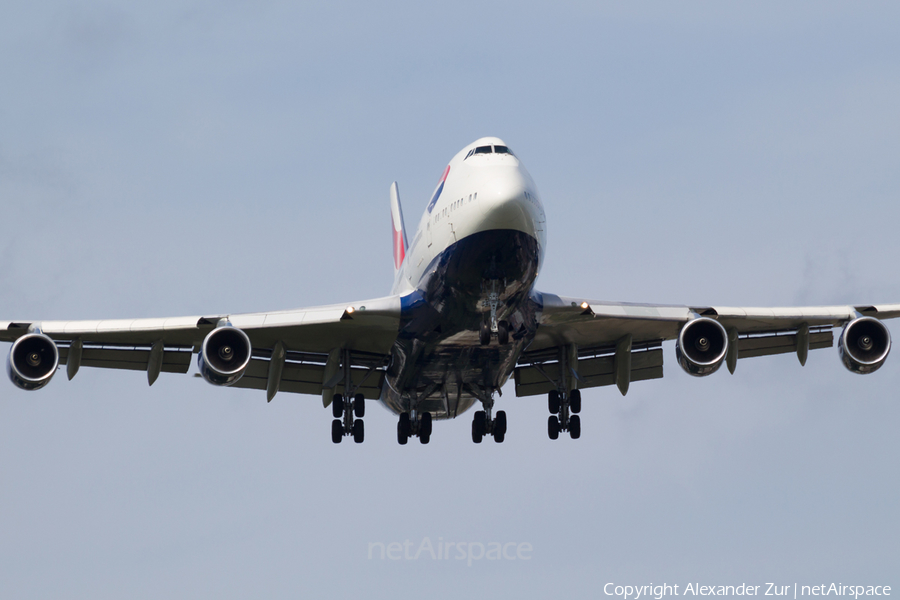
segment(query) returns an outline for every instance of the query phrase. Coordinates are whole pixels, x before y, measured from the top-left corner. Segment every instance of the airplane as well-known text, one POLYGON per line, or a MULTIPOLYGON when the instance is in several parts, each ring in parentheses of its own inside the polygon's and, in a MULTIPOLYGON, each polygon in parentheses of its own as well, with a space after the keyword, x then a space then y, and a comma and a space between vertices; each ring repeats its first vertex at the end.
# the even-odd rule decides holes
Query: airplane
POLYGON ((0 341, 12 342, 6 368, 11 381, 23 390, 44 388, 62 364, 71 380, 82 366, 146 371, 150 386, 163 373, 187 373, 196 353, 199 375, 213 385, 264 390, 270 403, 278 391, 321 396, 324 407, 332 407, 332 441, 339 444, 345 436, 363 443, 366 400, 378 400, 397 416, 397 440, 401 446, 416 436, 423 445, 431 439, 433 420, 453 419, 480 402, 471 424, 472 441, 479 444, 487 435, 502 443, 507 432, 506 412, 493 410, 500 388, 513 377, 516 396, 547 395, 549 437, 555 440, 565 431, 573 440, 581 436, 582 389, 613 385, 625 396, 631 383, 663 377, 662 341, 675 340, 675 360, 690 376, 710 376, 724 363, 732 374, 740 358, 795 353, 803 366, 810 350, 834 346, 833 328, 841 327, 837 350, 843 365, 853 373, 869 374, 881 367, 890 352, 890 331, 880 320, 900 317, 900 304, 777 308, 660 305, 599 301, 540 292, 533 286, 543 263, 547 235, 544 209, 534 181, 508 145, 500 138, 484 137, 464 147, 446 166, 412 239, 408 240, 396 181, 389 187, 395 276, 390 296, 325 306, 248 314, 213 314, 176 318, 76 321, 0 321, 0 341))

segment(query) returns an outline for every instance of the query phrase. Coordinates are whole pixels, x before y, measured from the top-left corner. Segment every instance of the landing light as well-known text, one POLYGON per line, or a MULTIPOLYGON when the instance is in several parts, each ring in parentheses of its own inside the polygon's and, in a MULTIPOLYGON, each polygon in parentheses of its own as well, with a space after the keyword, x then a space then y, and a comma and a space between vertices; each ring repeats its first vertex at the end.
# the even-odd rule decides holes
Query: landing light
POLYGON ((582 309, 586 309, 589 308, 589 303, 585 301, 581 303, 581 307, 582 309))
POLYGON ((348 314, 352 314, 355 310, 356 309, 352 306, 348 306, 350 307, 347 307, 346 311, 348 314))

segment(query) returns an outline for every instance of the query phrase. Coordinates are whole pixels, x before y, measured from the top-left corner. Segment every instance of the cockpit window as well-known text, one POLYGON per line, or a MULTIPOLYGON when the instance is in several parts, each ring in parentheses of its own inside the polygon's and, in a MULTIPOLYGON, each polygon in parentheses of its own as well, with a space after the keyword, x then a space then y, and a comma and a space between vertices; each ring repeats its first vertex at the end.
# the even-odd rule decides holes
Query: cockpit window
POLYGON ((494 146, 479 146, 469 151, 464 160, 469 158, 474 154, 490 154, 494 153, 499 154, 507 154, 513 156, 515 156, 513 152, 506 146, 500 145, 494 146))

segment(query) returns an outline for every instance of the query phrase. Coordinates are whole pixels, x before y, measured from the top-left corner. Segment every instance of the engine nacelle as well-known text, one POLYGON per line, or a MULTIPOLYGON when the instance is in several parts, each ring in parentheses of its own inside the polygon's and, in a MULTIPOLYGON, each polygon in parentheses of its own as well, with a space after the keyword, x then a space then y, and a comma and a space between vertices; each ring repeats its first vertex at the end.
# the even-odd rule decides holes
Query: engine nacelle
POLYGON ((42 388, 51 380, 59 365, 59 353, 56 345, 50 337, 40 333, 29 333, 17 339, 11 347, 7 365, 7 372, 10 379, 16 386, 24 390, 36 390, 42 388))
POLYGON ((842 331, 838 345, 840 357, 845 367, 852 372, 862 374, 871 373, 880 368, 889 354, 891 343, 889 330, 880 320, 870 317, 860 317, 848 323, 842 331))
POLYGON ((236 383, 243 375, 251 359, 251 343, 246 333, 239 329, 231 326, 221 326, 210 332, 204 340, 198 358, 198 365, 201 375, 211 384, 227 386, 236 383))
POLYGON ((721 365, 726 357, 728 346, 728 338, 727 333, 723 326, 716 320, 704 317, 699 317, 688 322, 683 326, 676 341, 676 357, 678 362, 687 373, 694 376, 706 376, 715 372, 721 365))

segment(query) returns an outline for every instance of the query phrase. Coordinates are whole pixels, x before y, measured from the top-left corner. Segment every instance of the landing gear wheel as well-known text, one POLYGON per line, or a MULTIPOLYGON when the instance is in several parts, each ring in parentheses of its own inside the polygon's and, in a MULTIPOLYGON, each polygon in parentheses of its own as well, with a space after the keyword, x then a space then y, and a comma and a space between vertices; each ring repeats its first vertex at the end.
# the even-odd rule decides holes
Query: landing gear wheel
POLYGON ((550 413, 555 415, 559 413, 560 409, 560 395, 557 390, 553 390, 549 392, 548 401, 548 408, 550 413))
POLYGON ((398 442, 402 445, 406 444, 410 436, 411 431, 410 422, 410 414, 405 412, 400 415, 398 423, 398 442))
POLYGON ((430 441, 430 435, 419 434, 420 443, 423 444, 428 444, 430 441))
POLYGON ((472 441, 477 444, 481 443, 485 432, 485 411, 477 411, 474 416, 472 424, 472 441))
POLYGON ((577 415, 571 415, 569 422, 569 432, 572 439, 578 439, 581 434, 581 428, 580 417, 577 415))
POLYGON ((498 411, 494 421, 494 428, 493 435, 495 442, 500 443, 504 441, 507 428, 507 420, 505 411, 498 411))
POLYGON ((335 419, 332 423, 332 439, 333 443, 337 444, 342 441, 343 433, 343 425, 340 419, 335 419))
POLYGON ((341 419, 343 416, 343 412, 344 408, 343 403, 343 398, 341 394, 334 394, 332 402, 333 416, 336 419, 341 419))
POLYGON ((497 412, 494 423, 494 430, 496 434, 498 432, 504 435, 507 431, 507 416, 505 412, 501 410, 497 412))
MULTIPOLYGON (((432 417, 430 412, 426 412, 422 414, 420 425, 420 437, 424 436, 429 439, 432 432, 432 417)), ((422 442, 427 444, 427 441, 422 442)))
POLYGON ((487 322, 482 321, 480 326, 479 335, 479 341, 482 346, 486 346, 490 344, 491 336, 491 332, 490 327, 487 322))
POLYGON ((506 345, 509 341, 509 325, 507 321, 500 321, 498 324, 498 343, 501 345, 506 345))
POLYGON ((557 416, 553 415, 548 418, 548 434, 550 439, 554 440, 558 439, 560 430, 559 427, 559 421, 557 416))
POLYGON ((575 414, 580 413, 582 405, 581 398, 581 394, 579 389, 575 389, 570 392, 569 400, 571 412, 575 414))
POLYGON ((355 443, 362 443, 364 440, 364 421, 360 419, 355 421, 352 428, 353 437, 355 443))
POLYGON ((353 406, 354 412, 356 418, 363 418, 365 415, 365 398, 363 394, 356 394, 354 398, 353 406))

